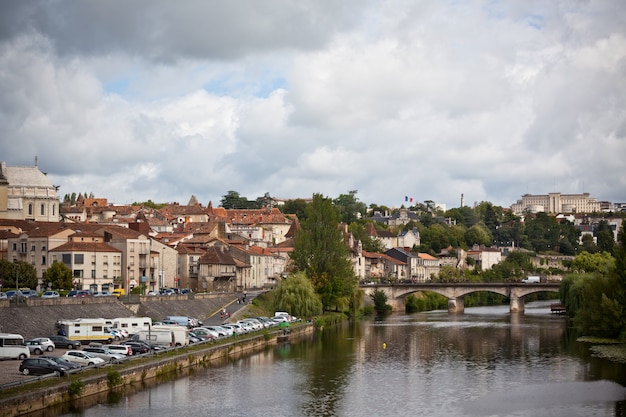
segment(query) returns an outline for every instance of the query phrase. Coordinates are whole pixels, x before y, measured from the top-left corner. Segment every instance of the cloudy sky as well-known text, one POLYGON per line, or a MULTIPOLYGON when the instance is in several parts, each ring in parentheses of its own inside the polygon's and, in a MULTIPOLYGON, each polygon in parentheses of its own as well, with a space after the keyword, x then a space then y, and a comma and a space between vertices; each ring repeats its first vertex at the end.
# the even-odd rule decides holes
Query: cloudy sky
POLYGON ((417 201, 431 200, 457 208, 464 193, 466 205, 486 200, 507 208, 524 194, 588 192, 597 199, 626 203, 626 3, 622 0, 557 1, 261 0, 218 1, 206 0, 22 0, 0 2, 0 159, 10 165, 33 165, 37 155, 40 167, 59 188, 60 195, 84 191, 118 204, 149 200, 186 204, 193 194, 203 204, 217 204, 230 189, 252 200, 267 193, 278 198, 307 198, 316 192, 334 198, 355 189, 361 202, 400 207, 407 195, 417 201))

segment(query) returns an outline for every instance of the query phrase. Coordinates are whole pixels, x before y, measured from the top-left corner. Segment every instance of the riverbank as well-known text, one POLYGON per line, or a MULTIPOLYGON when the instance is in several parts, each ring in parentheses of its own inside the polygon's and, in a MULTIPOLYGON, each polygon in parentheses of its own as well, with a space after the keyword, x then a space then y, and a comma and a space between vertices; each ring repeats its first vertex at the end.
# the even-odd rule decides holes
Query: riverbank
MULTIPOLYGON (((64 378, 44 381, 43 387, 39 382, 33 386, 23 386, 3 392, 0 402, 0 417, 13 417, 44 410, 51 407, 66 408, 79 404, 90 397, 105 394, 123 392, 125 388, 132 389, 139 384, 143 384, 196 368, 214 366, 215 362, 227 358, 236 358, 241 355, 247 355, 277 345, 284 334, 282 330, 269 330, 247 337, 243 337, 226 342, 217 344, 196 346, 192 345, 141 359, 136 362, 132 362, 109 366, 64 378)), ((292 326, 289 340, 296 340, 310 336, 315 330, 315 326, 309 322, 292 326)))

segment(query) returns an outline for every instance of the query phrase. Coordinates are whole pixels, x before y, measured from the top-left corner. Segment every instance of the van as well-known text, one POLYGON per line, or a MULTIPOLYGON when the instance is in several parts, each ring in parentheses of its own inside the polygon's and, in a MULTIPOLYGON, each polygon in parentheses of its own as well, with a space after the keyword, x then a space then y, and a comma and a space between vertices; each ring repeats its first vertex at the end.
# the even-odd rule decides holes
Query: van
POLYGON ((4 333, 0 333, 0 359, 17 359, 21 360, 26 359, 30 357, 30 350, 25 344, 23 336, 16 334, 4 333))
POLYGON ((149 330, 152 324, 152 318, 145 316, 147 317, 121 317, 112 319, 114 329, 119 329, 126 330, 130 336, 142 330, 149 330))
POLYGON ((525 283, 539 283, 540 281, 540 277, 538 276, 528 276, 520 282, 525 283))
POLYGON ((164 330, 143 330, 138 332, 133 336, 131 337, 130 341, 140 341, 145 342, 151 346, 158 346, 169 347, 174 346, 175 337, 172 331, 164 330))
POLYGON ((168 325, 162 324, 160 325, 156 324, 152 326, 152 331, 168 331, 172 332, 174 338, 173 342, 173 346, 185 346, 189 344, 189 338, 188 331, 187 327, 182 326, 178 325, 168 325))
POLYGON ((117 288, 113 290, 112 295, 118 297, 125 295, 125 290, 122 288, 117 288))

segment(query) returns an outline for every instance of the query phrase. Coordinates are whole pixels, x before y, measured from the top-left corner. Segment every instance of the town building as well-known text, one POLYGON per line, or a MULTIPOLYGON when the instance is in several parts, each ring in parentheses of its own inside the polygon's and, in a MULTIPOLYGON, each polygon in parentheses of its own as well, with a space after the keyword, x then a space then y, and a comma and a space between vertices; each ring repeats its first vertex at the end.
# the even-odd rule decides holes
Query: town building
POLYGON ((601 204, 594 198, 590 198, 589 193, 577 194, 563 194, 557 192, 544 195, 538 195, 524 194, 521 199, 511 205, 511 209, 515 214, 520 215, 524 213, 533 213, 544 212, 552 214, 567 213, 588 213, 599 212, 601 209, 601 204))
POLYGON ((9 219, 54 222, 58 222, 60 217, 59 212, 59 203, 57 195, 57 187, 52 184, 46 174, 39 170, 38 163, 36 157, 34 166, 7 166, 5 162, 0 162, 0 219, 9 219))

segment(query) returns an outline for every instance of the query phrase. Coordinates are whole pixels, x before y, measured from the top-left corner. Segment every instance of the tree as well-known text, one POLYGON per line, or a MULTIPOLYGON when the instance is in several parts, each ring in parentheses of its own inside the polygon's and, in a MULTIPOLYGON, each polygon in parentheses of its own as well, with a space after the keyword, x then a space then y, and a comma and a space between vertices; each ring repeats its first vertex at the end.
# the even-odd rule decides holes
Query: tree
POLYGON ((487 246, 491 245, 492 241, 492 237, 490 232, 484 224, 480 223, 470 227, 465 234, 465 241, 468 246, 476 245, 483 245, 487 246))
POLYGON ((71 269, 64 264, 56 261, 55 260, 49 269, 46 272, 44 285, 46 286, 50 285, 51 288, 56 289, 67 289, 72 288, 73 284, 73 277, 71 269))
POLYGON ((222 199, 220 203, 221 207, 228 209, 243 209, 258 208, 256 202, 250 202, 247 198, 240 196, 238 192, 234 191, 229 191, 222 199))
POLYGON ((332 204, 331 200, 319 194, 315 194, 310 205, 306 209, 306 218, 301 223, 301 228, 294 238, 294 250, 290 255, 297 271, 303 271, 312 282, 321 299, 324 309, 329 309, 330 307, 341 308, 349 306, 353 292, 358 290, 357 281, 349 257, 348 249, 344 243, 343 235, 339 227, 338 215, 332 204))
POLYGON ((0 260, 0 278, 3 288, 8 289, 15 288, 18 286, 21 288, 29 288, 33 289, 37 287, 38 283, 35 267, 29 263, 20 261, 15 263, 4 260, 0 260))
POLYGON ((591 273, 597 272, 603 274, 607 274, 615 269, 615 258, 608 253, 607 252, 597 253, 582 252, 575 257, 570 267, 573 272, 586 273, 584 272, 591 273))
POLYGON ((322 303, 311 282, 302 271, 291 275, 280 281, 274 295, 274 305, 276 311, 286 311, 295 316, 306 318, 317 315, 322 314, 322 303))
POLYGON ((393 307, 387 303, 388 298, 385 292, 377 289, 370 294, 370 299, 371 298, 374 304, 374 309, 378 315, 385 315, 391 313, 393 307))
POLYGON ((334 206, 337 208, 340 214, 340 221, 344 223, 349 224, 365 216, 367 210, 367 206, 356 198, 357 190, 353 190, 346 194, 342 194, 333 201, 334 206))
POLYGON ((305 213, 307 204, 309 204, 305 200, 301 199, 290 200, 286 201, 284 205, 280 206, 280 211, 285 214, 295 214, 300 221, 304 220, 306 217, 305 213))
POLYGON ((613 238, 613 233, 609 226, 607 220, 601 220, 595 233, 597 238, 597 245, 600 251, 604 251, 615 255, 615 242, 613 238))

